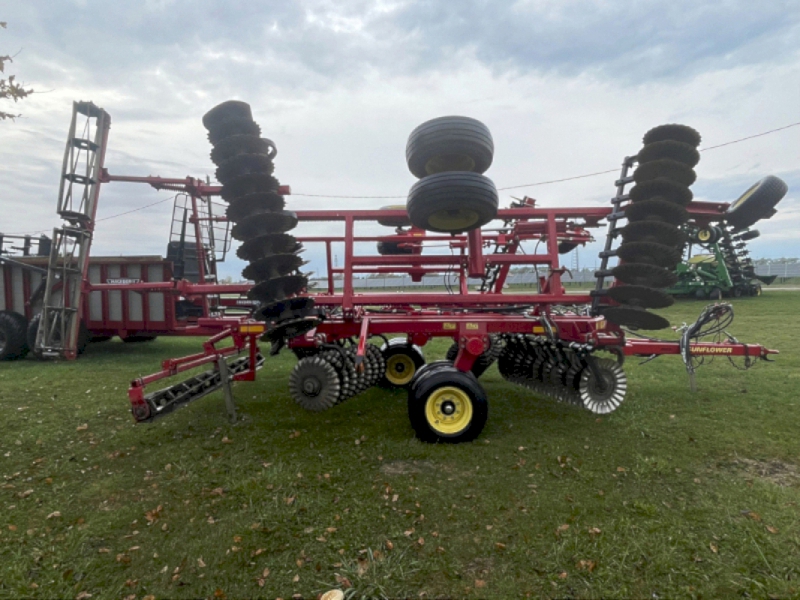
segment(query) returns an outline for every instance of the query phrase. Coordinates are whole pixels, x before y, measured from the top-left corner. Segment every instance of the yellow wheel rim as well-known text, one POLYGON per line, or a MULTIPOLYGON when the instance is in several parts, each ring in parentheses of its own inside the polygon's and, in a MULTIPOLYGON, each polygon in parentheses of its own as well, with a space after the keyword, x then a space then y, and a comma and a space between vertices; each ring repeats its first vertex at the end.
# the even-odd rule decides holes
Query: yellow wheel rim
POLYGON ((707 241, 712 238, 711 237, 711 231, 706 229, 705 229, 699 231, 697 236, 700 241, 707 241))
POLYGON ((756 190, 760 185, 761 182, 759 181, 750 188, 741 196, 729 206, 728 211, 729 212, 747 200, 756 190))
POLYGON ((386 363, 386 378, 392 385, 401 386, 405 385, 411 381, 416 371, 416 366, 412 358, 404 354, 397 354, 390 357, 386 363))
POLYGON ((475 162, 473 158, 467 155, 455 154, 449 154, 432 157, 426 164, 425 169, 428 175, 451 171, 466 171, 470 172, 474 170, 475 166, 475 162))
POLYGON ((434 213, 428 218, 428 225, 439 230, 452 231, 463 230, 471 227, 480 221, 478 213, 472 210, 464 209, 454 209, 452 210, 441 210, 434 213))
POLYGON ((436 433, 444 435, 456 435, 466 429, 473 419, 473 406, 469 395, 459 388, 448 386, 436 389, 428 398, 425 407, 425 413, 428 424, 436 433))

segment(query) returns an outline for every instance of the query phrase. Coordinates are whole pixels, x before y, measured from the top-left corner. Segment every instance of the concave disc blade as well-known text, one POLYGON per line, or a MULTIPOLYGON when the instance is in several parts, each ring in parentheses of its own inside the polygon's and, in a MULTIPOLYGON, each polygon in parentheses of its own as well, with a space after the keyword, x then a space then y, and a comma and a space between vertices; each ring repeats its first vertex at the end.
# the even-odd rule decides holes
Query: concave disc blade
POLYGON ((216 170, 216 178, 223 185, 244 175, 255 174, 263 174, 272 175, 274 168, 271 157, 266 154, 241 154, 231 158, 220 165, 216 170))
POLYGON ((644 201, 631 203, 625 210, 625 216, 629 222, 644 221, 655 221, 664 222, 673 225, 679 225, 684 223, 689 219, 689 214, 686 209, 679 205, 671 202, 659 199, 652 199, 644 201))
POLYGON ((630 223, 621 230, 624 242, 652 242, 674 247, 678 246, 684 243, 685 237, 683 233, 675 226, 664 223, 652 221, 639 221, 630 223))
POLYGON ((230 159, 241 154, 261 154, 266 155, 273 161, 277 153, 275 145, 270 139, 255 137, 251 135, 235 135, 227 138, 218 143, 212 150, 210 156, 213 163, 219 166, 230 159))
POLYGON ((629 194, 633 202, 646 201, 644 200, 659 198, 684 206, 690 203, 693 198, 693 193, 688 187, 667 179, 661 178, 637 184, 630 189, 629 194))
POLYGON ((669 159, 659 159, 639 165, 634 172, 633 176, 636 183, 640 183, 660 178, 665 178, 686 186, 692 185, 696 179, 696 172, 689 166, 677 161, 669 159))
POLYGON ((211 130, 227 119, 241 119, 252 120, 252 113, 250 105, 242 101, 230 100, 221 103, 209 110, 202 118, 202 123, 206 129, 211 130))
POLYGON ((263 304, 255 311, 260 314, 263 320, 272 321, 280 321, 291 318, 300 318, 309 316, 314 309, 315 303, 314 298, 302 297, 281 301, 263 304))
POLYGON ((255 213, 271 211, 280 211, 284 209, 285 205, 284 197, 274 192, 259 192, 240 196, 230 202, 226 210, 226 215, 229 221, 235 222, 244 221, 255 213))
POLYGON ((618 257, 627 262, 644 263, 666 268, 673 269, 681 259, 680 252, 674 248, 666 245, 649 242, 627 242, 620 245, 616 252, 618 257))
POLYGON ((294 228, 297 224, 297 218, 296 214, 290 211, 281 211, 277 212, 269 212, 259 213, 250 217, 245 221, 237 223, 231 230, 232 237, 238 240, 243 241, 265 234, 272 233, 284 233, 294 228))
POLYGON ((269 303, 283 300, 288 298, 297 294, 308 286, 308 281, 306 275, 288 275, 261 282, 250 289, 247 295, 251 299, 258 300, 264 303, 269 303))
POLYGON ((626 304, 643 308, 664 308, 674 304, 674 298, 670 295, 660 290, 644 286, 634 285, 624 285, 622 286, 614 286, 607 290, 607 296, 620 304, 626 304))
POLYGON ((645 145, 666 140, 672 140, 685 143, 695 148, 700 145, 701 138, 700 134, 694 129, 688 126, 679 124, 664 124, 651 129, 643 136, 643 142, 645 145))
POLYGON ((258 282, 264 281, 285 275, 295 270, 305 264, 300 256, 293 254, 277 254, 257 260, 248 265, 241 273, 246 279, 258 282))
POLYGON ((660 316, 640 308, 625 306, 607 307, 602 310, 603 316, 610 321, 618 325, 643 330, 655 330, 667 328, 670 324, 668 320, 660 316))
POLYGON ((236 254, 240 259, 252 262, 273 254, 285 254, 296 253, 302 249, 302 244, 296 240, 294 236, 284 233, 272 233, 255 237, 244 242, 238 249, 236 254))
POLYGON ((273 342, 283 339, 290 339, 302 335, 315 327, 320 322, 316 319, 312 318, 303 318, 292 320, 284 321, 270 329, 262 336, 261 340, 273 342))
POLYGON ((655 288, 666 288, 674 285, 677 281, 677 277, 675 273, 664 268, 644 263, 625 263, 613 268, 612 273, 617 280, 627 284, 645 286, 655 288))
POLYGON ((223 200, 230 202, 234 201, 237 197, 252 193, 262 192, 276 192, 280 185, 277 179, 270 175, 265 173, 251 173, 234 178, 223 185, 220 194, 223 200))
POLYGON ((693 145, 674 140, 664 140, 647 144, 641 149, 637 157, 639 163, 641 164, 661 159, 669 159, 678 161, 692 167, 696 166, 700 159, 699 153, 693 145))

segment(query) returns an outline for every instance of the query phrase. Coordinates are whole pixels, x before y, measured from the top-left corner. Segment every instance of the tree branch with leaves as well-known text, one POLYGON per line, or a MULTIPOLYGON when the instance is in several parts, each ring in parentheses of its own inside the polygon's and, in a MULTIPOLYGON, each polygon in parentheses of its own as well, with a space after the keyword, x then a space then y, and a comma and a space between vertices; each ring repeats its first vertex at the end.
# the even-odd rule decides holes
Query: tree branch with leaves
MULTIPOLYGON (((14 75, 8 75, 6 78, 6 63, 13 63, 13 57, 9 55, 0 56, 0 100, 10 100, 16 103, 33 93, 33 89, 26 89, 23 85, 18 83, 14 75)), ((0 121, 8 119, 13 119, 19 115, 0 110, 0 121)), ((6 29, 8 23, 4 22, 0 22, 0 28, 6 29)))

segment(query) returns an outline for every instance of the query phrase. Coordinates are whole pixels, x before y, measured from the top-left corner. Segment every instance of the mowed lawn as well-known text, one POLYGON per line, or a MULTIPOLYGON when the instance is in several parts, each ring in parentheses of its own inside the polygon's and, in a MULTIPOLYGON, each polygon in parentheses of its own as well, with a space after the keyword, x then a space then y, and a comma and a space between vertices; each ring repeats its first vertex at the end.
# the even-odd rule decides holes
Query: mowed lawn
MULTIPOLYGON (((256 382, 235 385, 240 423, 229 425, 221 393, 215 393, 151 425, 133 425, 125 392, 130 378, 157 370, 162 359, 197 351, 200 339, 161 339, 149 344, 126 345, 116 341, 95 345, 76 363, 43 364, 32 360, 0 364, 0 477, 0 597, 84 598, 311 597, 337 586, 351 597, 568 597, 659 598, 787 597, 800 595, 800 354, 797 343, 800 292, 770 292, 759 298, 737 299, 733 336, 781 350, 774 363, 759 363, 750 371, 736 370, 722 357, 697 371, 699 391, 692 395, 679 357, 663 357, 643 365, 628 359, 629 392, 618 412, 601 417, 557 403, 505 382, 493 367, 482 379, 490 398, 489 423, 477 442, 453 446, 418 443, 407 421, 405 392, 373 389, 323 414, 308 414, 288 396, 287 379, 295 360, 287 351, 267 361, 256 382)), ((696 318, 704 303, 688 301, 664 311, 676 325, 696 318)), ((424 348, 429 359, 443 356, 447 344, 441 341, 424 348)))

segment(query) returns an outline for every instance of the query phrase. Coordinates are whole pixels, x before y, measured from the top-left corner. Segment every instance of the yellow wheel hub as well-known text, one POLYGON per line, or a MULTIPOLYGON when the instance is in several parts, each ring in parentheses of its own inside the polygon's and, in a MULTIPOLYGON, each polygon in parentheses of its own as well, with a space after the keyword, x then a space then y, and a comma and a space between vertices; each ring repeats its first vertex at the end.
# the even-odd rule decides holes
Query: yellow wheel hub
POLYGON ((469 395, 460 388, 447 386, 439 388, 432 392, 426 401, 425 410, 425 416, 430 427, 439 434, 446 435, 458 434, 467 428, 473 419, 473 406, 469 395))
POLYGON ((441 210, 431 214, 427 221, 429 225, 439 230, 452 231, 464 230, 478 223, 480 217, 477 212, 467 209, 454 209, 450 210, 441 210))
POLYGON ((476 164, 473 158, 467 155, 455 154, 450 154, 446 155, 442 155, 431 158, 425 165, 425 169, 428 175, 449 171, 466 171, 470 172, 474 170, 476 164))
POLYGON ((386 365, 386 378, 392 385, 401 386, 408 384, 412 379, 416 371, 416 366, 413 360, 410 356, 403 354, 397 354, 388 358, 386 365))
POLYGON ((711 237, 712 235, 710 230, 704 229, 698 232, 697 236, 700 241, 707 241, 712 238, 711 237))

